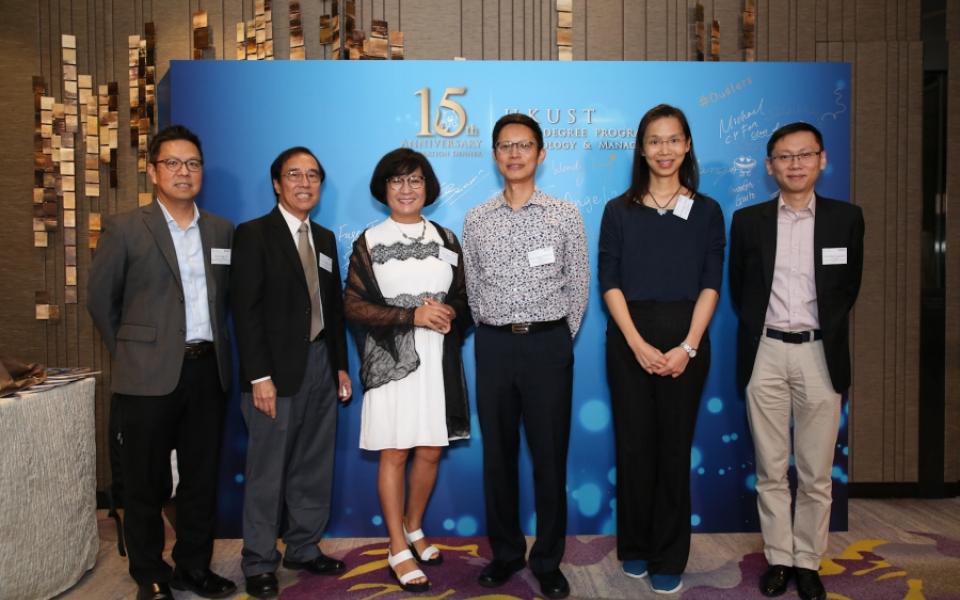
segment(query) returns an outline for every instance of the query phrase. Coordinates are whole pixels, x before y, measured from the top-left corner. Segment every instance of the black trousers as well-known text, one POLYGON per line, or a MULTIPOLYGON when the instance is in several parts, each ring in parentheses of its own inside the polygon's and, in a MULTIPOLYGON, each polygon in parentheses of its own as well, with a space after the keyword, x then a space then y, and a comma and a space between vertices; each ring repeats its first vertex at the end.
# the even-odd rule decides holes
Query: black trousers
POLYGON ((481 325, 476 332, 477 409, 482 436, 487 529, 494 558, 506 561, 525 558, 526 546, 519 515, 518 464, 520 429, 523 425, 533 465, 536 518, 536 539, 529 556, 530 568, 538 574, 558 569, 564 553, 567 515, 566 494, 566 467, 570 424, 573 362, 572 341, 568 328, 563 326, 535 333, 517 334, 481 325))
MULTIPOLYGON (((699 405, 710 363, 710 347, 708 335, 704 335, 696 357, 690 360, 683 374, 676 378, 649 374, 641 368, 620 330, 611 318, 607 331, 607 367, 612 403, 616 444, 617 482, 617 549, 620 560, 647 559, 650 572, 658 574, 683 574, 687 563, 690 545, 690 454, 699 405)), ((664 352, 679 345, 688 333, 694 302, 643 302, 629 304, 630 313, 636 327, 646 341, 664 352)))
POLYGON ((176 493, 176 542, 172 554, 174 562, 182 569, 207 568, 212 557, 220 445, 225 407, 225 394, 221 388, 215 354, 212 352, 199 358, 185 359, 177 387, 166 396, 141 396, 117 394, 120 433, 122 438, 121 457, 124 508, 124 533, 128 553, 130 574, 139 584, 171 580, 172 570, 162 558, 164 543, 164 526, 161 514, 162 505, 171 495, 171 451, 176 448, 179 482, 176 493))

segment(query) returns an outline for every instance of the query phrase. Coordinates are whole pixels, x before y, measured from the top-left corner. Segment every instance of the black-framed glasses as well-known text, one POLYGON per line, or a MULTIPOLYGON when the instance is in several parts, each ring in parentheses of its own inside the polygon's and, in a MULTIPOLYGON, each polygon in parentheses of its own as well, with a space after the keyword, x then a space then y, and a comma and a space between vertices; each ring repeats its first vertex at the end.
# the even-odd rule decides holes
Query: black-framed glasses
POLYGON ((521 154, 526 155, 533 151, 537 144, 535 140, 523 140, 519 141, 500 141, 495 144, 495 150, 502 154, 509 154, 515 149, 521 154))
POLYGON ((306 171, 302 171, 298 169, 291 169, 283 173, 285 179, 291 182, 301 182, 305 176, 309 184, 315 184, 321 181, 321 177, 319 171, 314 169, 309 169, 306 171))
POLYGON ((182 160, 170 157, 172 158, 161 159, 154 161, 154 164, 161 164, 168 172, 175 173, 179 172, 182 166, 186 165, 188 171, 194 173, 201 171, 203 166, 202 160, 198 159, 192 159, 182 160))
POLYGON ((425 177, 422 175, 408 175, 406 176, 391 176, 386 179, 387 183, 392 190, 399 191, 406 182, 409 185, 410 189, 417 190, 421 189, 424 185, 425 181, 425 177))
POLYGON ((778 164, 778 165, 787 166, 796 161, 802 164, 811 164, 819 157, 823 150, 819 151, 810 151, 793 154, 783 154, 772 156, 769 158, 778 164))

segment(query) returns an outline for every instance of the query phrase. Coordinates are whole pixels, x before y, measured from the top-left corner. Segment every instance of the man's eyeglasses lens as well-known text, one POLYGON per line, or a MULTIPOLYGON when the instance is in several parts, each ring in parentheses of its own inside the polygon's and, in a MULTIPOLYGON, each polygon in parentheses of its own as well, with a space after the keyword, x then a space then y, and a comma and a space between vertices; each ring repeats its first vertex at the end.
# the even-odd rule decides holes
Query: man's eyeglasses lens
POLYGON ((402 189, 404 182, 408 184, 410 188, 416 190, 422 188, 425 181, 425 177, 418 175, 411 175, 407 176, 393 176, 387 178, 387 183, 389 184, 390 188, 396 191, 402 189))
POLYGON ((803 164, 810 164, 821 154, 820 150, 816 152, 805 152, 797 154, 785 154, 774 156, 773 160, 782 165, 787 165, 791 164, 796 160, 803 164))
POLYGON ((506 141, 498 142, 495 147, 497 151, 504 154, 508 154, 515 149, 522 154, 526 154, 532 151, 536 145, 536 142, 532 140, 528 140, 524 141, 506 141))
POLYGON ((201 160, 196 159, 192 159, 184 161, 174 158, 169 158, 167 159, 159 160, 158 163, 163 165, 168 171, 175 173, 180 171, 182 165, 186 165, 188 172, 199 172, 202 168, 203 164, 201 160))
POLYGON ((313 170, 304 171, 296 170, 290 170, 284 173, 284 177, 289 181, 295 182, 300 181, 305 177, 311 183, 316 183, 320 181, 320 176, 319 171, 313 170))

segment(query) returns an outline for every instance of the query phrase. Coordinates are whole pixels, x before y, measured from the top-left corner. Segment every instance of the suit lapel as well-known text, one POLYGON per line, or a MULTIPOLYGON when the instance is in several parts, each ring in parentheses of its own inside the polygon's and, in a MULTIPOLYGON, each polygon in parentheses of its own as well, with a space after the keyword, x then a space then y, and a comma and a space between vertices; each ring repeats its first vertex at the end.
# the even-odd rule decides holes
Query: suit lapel
POLYGON ((142 209, 144 222, 165 259, 178 286, 182 293, 183 287, 176 252, 166 219, 156 200, 142 209))
POLYGON ((277 206, 270 214, 270 225, 273 230, 273 234, 278 240, 282 254, 286 257, 295 276, 305 291, 307 287, 306 279, 296 246, 289 228, 283 216, 280 212, 277 206))
MULTIPOLYGON (((816 204, 814 222, 814 238, 813 242, 815 287, 817 291, 818 298, 821 297, 820 290, 822 289, 821 282, 823 271, 822 250, 825 245, 825 238, 830 221, 830 208, 829 203, 824 201, 822 197, 816 194, 816 204)), ((818 302, 818 307, 823 305, 818 302)))
POLYGON ((202 211, 198 221, 198 227, 200 235, 204 266, 208 299, 211 304, 215 303, 217 289, 216 288, 216 279, 212 267, 212 249, 214 245, 215 235, 210 220, 205 218, 202 211))
POLYGON ((761 255, 763 271, 764 295, 768 298, 771 290, 776 258, 778 225, 777 219, 778 199, 768 202, 761 212, 760 234, 761 238, 761 255))

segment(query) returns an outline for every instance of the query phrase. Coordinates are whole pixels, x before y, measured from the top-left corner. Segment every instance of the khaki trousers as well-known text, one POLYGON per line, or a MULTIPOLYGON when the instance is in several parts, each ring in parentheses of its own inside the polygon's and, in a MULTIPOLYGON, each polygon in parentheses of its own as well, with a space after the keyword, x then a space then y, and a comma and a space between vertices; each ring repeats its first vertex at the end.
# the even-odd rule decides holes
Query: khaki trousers
POLYGON ((758 508, 767 564, 790 566, 818 570, 821 556, 826 552, 832 496, 832 465, 839 424, 841 397, 833 388, 828 372, 821 340, 793 345, 763 335, 761 339, 751 378, 746 387, 747 412, 755 449, 757 473, 758 508), (791 494, 787 475, 791 448, 791 416, 793 420, 793 445, 798 483, 794 515, 791 520, 791 494))

